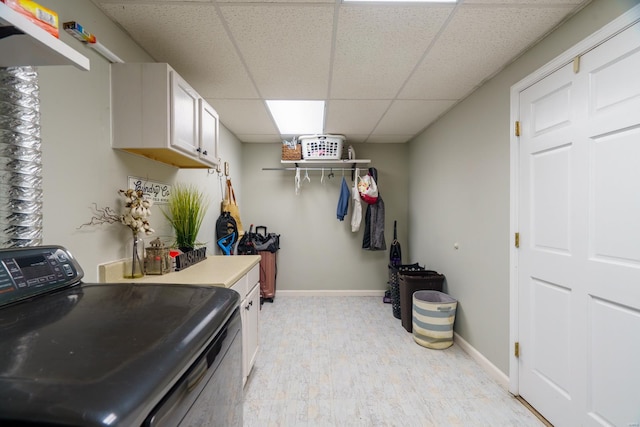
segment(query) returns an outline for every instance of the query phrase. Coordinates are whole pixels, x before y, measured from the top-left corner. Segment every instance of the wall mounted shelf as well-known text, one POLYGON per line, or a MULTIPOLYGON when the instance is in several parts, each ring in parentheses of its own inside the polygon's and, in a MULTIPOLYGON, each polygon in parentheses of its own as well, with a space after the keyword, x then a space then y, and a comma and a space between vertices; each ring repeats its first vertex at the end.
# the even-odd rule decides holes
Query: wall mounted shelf
POLYGON ((294 165, 299 165, 320 167, 325 166, 325 168, 339 166, 359 164, 368 164, 372 161, 369 159, 350 159, 328 160, 317 160, 281 160, 281 164, 294 165))
POLYGON ((28 20, 28 19, 1 2, 0 3, 0 67, 33 66, 64 65, 73 65, 79 69, 87 71, 90 69, 90 62, 88 58, 79 53, 57 38, 28 20))
POLYGON ((289 165, 288 167, 272 168, 262 168, 263 171, 296 171, 297 169, 310 170, 319 170, 352 171, 352 181, 354 178, 355 170, 358 165, 363 165, 371 163, 371 159, 343 159, 341 160, 281 160, 282 165, 289 165))

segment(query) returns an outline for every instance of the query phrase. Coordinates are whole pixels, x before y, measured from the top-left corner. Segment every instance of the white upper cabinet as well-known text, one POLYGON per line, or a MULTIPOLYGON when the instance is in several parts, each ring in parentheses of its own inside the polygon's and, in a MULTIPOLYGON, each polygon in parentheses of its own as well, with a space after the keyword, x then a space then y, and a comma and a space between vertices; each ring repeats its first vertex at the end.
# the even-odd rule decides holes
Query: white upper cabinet
POLYGON ((199 141, 199 96, 196 91, 189 86, 187 82, 183 79, 174 71, 170 71, 169 75, 171 83, 170 103, 171 127, 171 133, 170 144, 175 148, 182 151, 191 156, 198 157, 199 141))
POLYGON ((73 65, 82 70, 90 70, 90 60, 76 51, 63 42, 28 20, 27 18, 0 2, 0 67, 62 65, 73 65))
POLYGON ((218 115, 178 73, 165 63, 118 63, 111 65, 112 91, 112 147, 143 156, 181 168, 213 168, 217 167, 218 127, 218 115))
POLYGON ((217 164, 218 159, 219 115, 204 99, 200 99, 199 118, 200 128, 199 132, 200 138, 200 146, 201 150, 199 153, 201 160, 215 164, 217 164))

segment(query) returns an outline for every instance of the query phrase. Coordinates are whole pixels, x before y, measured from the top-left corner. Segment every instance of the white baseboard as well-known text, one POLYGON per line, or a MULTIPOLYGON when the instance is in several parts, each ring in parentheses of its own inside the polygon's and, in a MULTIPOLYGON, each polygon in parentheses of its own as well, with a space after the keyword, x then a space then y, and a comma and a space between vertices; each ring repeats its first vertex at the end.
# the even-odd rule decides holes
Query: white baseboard
POLYGON ((277 296, 340 296, 360 296, 358 297, 366 296, 383 297, 385 292, 384 290, 277 290, 277 296))
POLYGON ((505 390, 508 390, 509 384, 509 377, 500 370, 494 365, 484 356, 464 339, 454 332, 454 342, 458 345, 473 359, 481 366, 484 371, 488 373, 490 377, 497 381, 505 390))

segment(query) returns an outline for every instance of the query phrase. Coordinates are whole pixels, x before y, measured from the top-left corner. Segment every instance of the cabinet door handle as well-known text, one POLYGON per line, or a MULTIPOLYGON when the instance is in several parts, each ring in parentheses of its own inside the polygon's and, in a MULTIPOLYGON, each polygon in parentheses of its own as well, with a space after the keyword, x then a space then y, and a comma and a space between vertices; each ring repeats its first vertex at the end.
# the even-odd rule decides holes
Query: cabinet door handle
POLYGON ((208 153, 206 149, 205 152, 204 150, 202 154, 206 156, 207 154, 208 156, 208 153))
POLYGON ((201 148, 198 147, 196 150, 199 154, 201 152, 201 148))
POLYGON ((251 307, 253 305, 253 301, 250 301, 249 304, 251 307))
POLYGON ((245 310, 250 310, 250 305, 246 305, 248 306, 245 306, 245 310))

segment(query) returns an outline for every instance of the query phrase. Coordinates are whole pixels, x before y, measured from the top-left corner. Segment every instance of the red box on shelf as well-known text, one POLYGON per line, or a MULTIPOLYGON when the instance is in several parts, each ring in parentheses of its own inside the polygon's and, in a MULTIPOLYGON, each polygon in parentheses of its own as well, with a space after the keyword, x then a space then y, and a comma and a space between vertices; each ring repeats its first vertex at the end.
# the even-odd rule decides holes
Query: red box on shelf
POLYGON ((26 17, 32 22, 48 32, 55 37, 59 39, 58 15, 57 13, 31 0, 0 0, 3 2, 9 7, 26 17))

